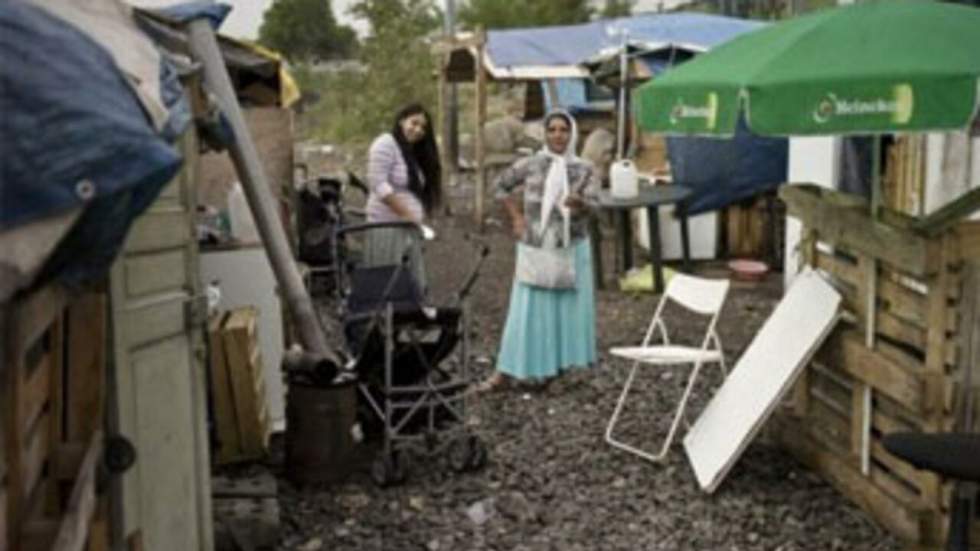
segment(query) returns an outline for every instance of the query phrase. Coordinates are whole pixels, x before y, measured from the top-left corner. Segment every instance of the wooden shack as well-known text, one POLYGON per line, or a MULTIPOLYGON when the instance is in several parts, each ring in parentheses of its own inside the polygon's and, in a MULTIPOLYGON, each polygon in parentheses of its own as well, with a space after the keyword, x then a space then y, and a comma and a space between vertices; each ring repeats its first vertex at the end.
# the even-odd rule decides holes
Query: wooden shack
MULTIPOLYGON (((914 468, 887 452, 881 443, 884 435, 897 431, 941 432, 964 429, 961 425, 967 392, 967 374, 972 371, 972 393, 980 387, 980 221, 962 220, 977 204, 977 189, 931 216, 917 219, 887 209, 873 219, 866 202, 849 195, 812 186, 783 187, 780 194, 790 213, 803 223, 802 253, 806 263, 829 274, 842 295, 845 309, 853 315, 837 329, 814 357, 795 389, 792 405, 773 421, 773 434, 788 450, 893 533, 911 542, 937 544, 945 539, 952 482, 914 468)), ((973 533, 980 542, 980 520, 973 519, 973 533)), ((974 418, 980 420, 980 409, 974 400, 974 418)))

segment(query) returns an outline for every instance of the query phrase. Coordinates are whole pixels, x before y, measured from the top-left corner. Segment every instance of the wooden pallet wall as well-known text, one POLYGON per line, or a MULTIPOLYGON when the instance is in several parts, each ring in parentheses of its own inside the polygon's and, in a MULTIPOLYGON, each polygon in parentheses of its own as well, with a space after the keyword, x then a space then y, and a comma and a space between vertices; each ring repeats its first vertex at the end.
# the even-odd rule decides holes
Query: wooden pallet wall
MULTIPOLYGON (((886 452, 881 442, 884 435, 905 430, 936 432, 955 430, 965 389, 964 374, 972 369, 974 394, 980 386, 980 257, 973 254, 980 243, 980 224, 965 222, 931 239, 911 230, 905 218, 885 212, 879 221, 870 219, 867 206, 836 192, 791 186, 780 192, 791 213, 804 223, 804 255, 809 265, 828 273, 842 294, 844 308, 851 314, 849 323, 841 323, 813 360, 795 390, 793 407, 775 421, 775 436, 802 461, 822 474, 826 479, 895 534, 913 543, 936 544, 945 538, 951 482, 917 469, 886 452)), ((980 534, 980 520, 974 528, 980 534)))
POLYGON ((102 455, 103 443, 100 419, 104 348, 99 339, 104 333, 104 303, 98 295, 86 295, 74 302, 57 288, 49 287, 6 304, 0 337, 3 367, 0 371, 0 418, 4 461, 0 462, 0 549, 69 551, 105 549, 105 519, 97 514, 100 503, 95 491, 96 468, 102 455))

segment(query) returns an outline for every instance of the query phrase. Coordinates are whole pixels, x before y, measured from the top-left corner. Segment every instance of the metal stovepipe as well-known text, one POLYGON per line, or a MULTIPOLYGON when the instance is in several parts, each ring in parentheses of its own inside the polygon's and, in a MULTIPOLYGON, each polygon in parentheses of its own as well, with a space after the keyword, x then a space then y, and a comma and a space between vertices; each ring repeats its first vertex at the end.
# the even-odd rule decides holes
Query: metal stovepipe
POLYGON ((206 87, 214 94, 230 124, 234 135, 234 142, 229 148, 236 171, 242 182, 247 201, 278 284, 284 295, 304 349, 320 358, 334 360, 312 302, 295 262, 279 217, 264 168, 260 162, 257 150, 247 127, 212 28, 207 19, 199 18, 190 22, 188 27, 192 54, 203 64, 206 87))

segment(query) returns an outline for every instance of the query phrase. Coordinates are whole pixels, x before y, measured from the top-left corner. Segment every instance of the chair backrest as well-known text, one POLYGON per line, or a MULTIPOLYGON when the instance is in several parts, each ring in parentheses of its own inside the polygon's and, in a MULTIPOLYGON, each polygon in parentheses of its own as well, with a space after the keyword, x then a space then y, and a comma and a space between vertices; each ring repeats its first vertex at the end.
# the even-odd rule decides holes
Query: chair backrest
POLYGON ((725 279, 708 279, 677 273, 671 277, 665 292, 665 297, 677 302, 689 309, 704 315, 713 315, 720 311, 723 304, 729 288, 729 281, 725 279))

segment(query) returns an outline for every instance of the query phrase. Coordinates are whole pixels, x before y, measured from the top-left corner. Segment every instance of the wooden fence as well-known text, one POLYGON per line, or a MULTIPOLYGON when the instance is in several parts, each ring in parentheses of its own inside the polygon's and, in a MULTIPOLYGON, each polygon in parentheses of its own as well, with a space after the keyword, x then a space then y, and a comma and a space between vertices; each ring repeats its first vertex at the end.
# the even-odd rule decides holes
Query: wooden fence
MULTIPOLYGON (((829 482, 896 535, 915 543, 936 544, 945 538, 951 482, 915 468, 886 452, 881 441, 884 434, 907 430, 936 432, 962 429, 957 421, 964 398, 964 375, 972 369, 974 394, 980 383, 980 253, 980 223, 962 222, 932 237, 911 228, 911 221, 893 213, 873 221, 864 202, 853 202, 841 193, 790 185, 780 192, 791 213, 804 223, 802 251, 806 263, 831 275, 853 320, 840 326, 815 356, 795 390, 792 408, 775 418, 774 436, 803 462, 823 475, 829 482)), ((974 522, 973 531, 980 537, 980 522, 974 522)))
POLYGON ((104 364, 105 301, 101 294, 87 294, 69 303, 65 294, 54 288, 45 288, 5 306, 0 324, 3 368, 0 372, 0 431, 4 452, 0 467, 0 549, 73 551, 106 549, 106 527, 104 509, 96 492, 97 467, 102 458, 103 442, 101 423, 104 364))

